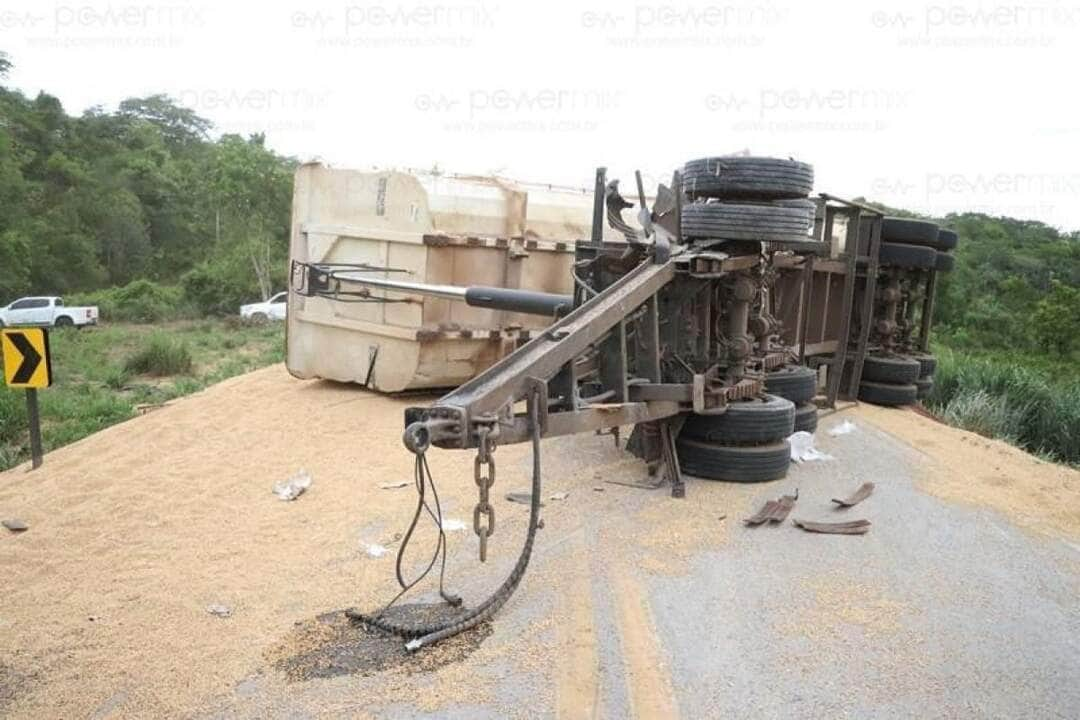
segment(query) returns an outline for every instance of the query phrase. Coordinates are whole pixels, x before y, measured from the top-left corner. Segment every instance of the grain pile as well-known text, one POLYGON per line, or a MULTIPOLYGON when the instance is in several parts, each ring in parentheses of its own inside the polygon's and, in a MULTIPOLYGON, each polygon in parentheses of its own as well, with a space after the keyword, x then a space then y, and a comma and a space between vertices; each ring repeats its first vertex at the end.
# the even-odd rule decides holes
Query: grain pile
MULTIPOLYGON (((374 610, 396 593, 392 552, 413 511, 412 462, 400 441, 402 410, 431 398, 388 398, 350 386, 296 380, 278 366, 233 379, 49 454, 43 468, 29 474, 24 466, 0 475, 0 515, 18 516, 31 526, 25 534, 0 533, 0 565, 5 595, 0 607, 0 709, 19 716, 112 714, 129 717, 178 715, 231 696, 239 685, 273 674, 283 650, 320 616, 352 605, 374 610), (302 469, 312 474, 313 486, 294 502, 277 500, 270 487, 302 469), (391 554, 375 560, 364 551, 372 542, 389 547, 391 554), (212 605, 229 610, 227 618, 207 612, 212 605), (397 481, 410 482, 400 490, 379 487, 397 481)), ((658 569, 725 538, 717 505, 670 505, 667 519, 652 498, 666 496, 667 488, 651 492, 602 483, 605 478, 644 479, 643 465, 628 460, 607 437, 583 436, 545 441, 545 493, 571 492, 569 501, 547 501, 544 537, 524 584, 534 589, 559 581, 564 560, 594 556, 597 532, 616 548, 630 542, 645 565, 658 569), (657 521, 671 530, 659 533, 641 530, 657 521), (705 524, 716 531, 703 539, 699 531, 705 524)), ((451 590, 478 601, 504 576, 520 548, 528 508, 501 500, 504 492, 529 488, 529 448, 521 445, 498 448, 499 524, 489 564, 477 566, 472 531, 449 532, 451 590)), ((436 710, 446 703, 476 701, 491 695, 473 668, 494 662, 532 663, 542 678, 554 670, 543 648, 558 652, 550 618, 529 619, 520 635, 530 649, 484 642, 467 662, 434 669, 423 682, 437 691, 416 699, 417 706, 436 710), (469 678, 470 688, 456 688, 461 677, 469 678)), ((475 497, 471 453, 434 451, 432 465, 447 516, 469 522, 475 497)), ((387 703, 386 688, 407 689, 419 681, 403 674, 379 679, 378 687, 356 689, 357 702, 387 703)), ((422 523, 408 571, 425 565, 434 533, 422 523)), ((720 503, 750 495, 746 490, 711 484, 705 491, 720 503)))
POLYGON ((921 475, 916 479, 921 490, 946 500, 989 508, 1001 513, 1020 527, 1043 534, 1070 539, 1080 538, 1080 471, 1064 466, 1044 461, 1004 442, 948 426, 911 409, 898 409, 862 404, 850 412, 852 417, 864 419, 927 455, 929 462, 919 464, 921 475))

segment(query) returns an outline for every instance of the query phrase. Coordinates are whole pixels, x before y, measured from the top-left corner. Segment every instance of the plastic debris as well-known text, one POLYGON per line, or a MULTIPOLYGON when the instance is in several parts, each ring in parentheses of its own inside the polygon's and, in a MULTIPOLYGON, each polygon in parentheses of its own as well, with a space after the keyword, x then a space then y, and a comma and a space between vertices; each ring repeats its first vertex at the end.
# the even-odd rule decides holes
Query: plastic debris
POLYGON ((374 543, 368 543, 365 547, 365 551, 367 555, 373 558, 380 558, 389 553, 389 549, 380 544, 374 543))
MULTIPOLYGON (((511 502, 527 505, 531 505, 532 494, 527 492, 510 492, 505 494, 505 499, 511 502)), ((540 507, 544 506, 543 500, 540 503, 540 507)))
POLYGON ((826 523, 806 521, 799 519, 793 519, 793 524, 808 532, 827 534, 840 534, 859 535, 867 533, 871 525, 870 521, 864 519, 849 522, 835 523, 826 523))
POLYGON ((16 518, 10 518, 2 521, 1 525, 13 533, 25 532, 30 527, 23 521, 16 518))
POLYGON ((557 492, 550 495, 548 499, 555 501, 562 501, 567 499, 570 493, 562 490, 561 492, 557 492))
POLYGON ((287 480, 276 483, 273 488, 273 492, 280 499, 284 501, 290 501, 294 500, 306 491, 312 485, 312 479, 309 473, 302 468, 299 472, 287 480))
POLYGON ((785 520, 793 507, 798 497, 797 489, 794 495, 783 495, 777 500, 770 500, 754 515, 744 520, 745 524, 749 526, 758 526, 766 523, 777 524, 785 520))
POLYGON ((401 481, 399 482, 395 482, 381 483, 379 486, 380 489, 397 489, 405 487, 411 483, 408 481, 401 481))
POLYGON ((233 612, 232 608, 221 604, 212 604, 206 607, 207 612, 212 615, 223 618, 227 618, 231 616, 233 612))
POLYGON ((826 432, 831 436, 839 436, 851 433, 856 429, 856 425, 849 420, 846 419, 826 432))
POLYGON ((444 518, 442 522, 442 528, 444 532, 458 531, 465 530, 467 526, 462 520, 450 518, 444 518))
POLYGON ((788 438, 791 450, 791 459, 797 463, 801 463, 807 461, 821 461, 834 460, 833 456, 818 450, 814 447, 814 438, 812 433, 804 431, 799 431, 794 433, 788 438))
POLYGON ((851 507, 861 502, 871 495, 876 485, 871 482, 866 482, 851 495, 845 499, 835 498, 831 500, 842 508, 851 507))

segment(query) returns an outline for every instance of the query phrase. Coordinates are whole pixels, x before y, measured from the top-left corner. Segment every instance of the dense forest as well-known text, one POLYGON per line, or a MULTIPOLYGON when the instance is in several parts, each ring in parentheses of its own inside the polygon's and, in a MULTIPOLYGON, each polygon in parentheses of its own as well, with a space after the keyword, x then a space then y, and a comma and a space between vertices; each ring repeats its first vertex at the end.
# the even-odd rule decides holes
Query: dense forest
MULTIPOLYGON (((239 302, 270 293, 284 281, 292 175, 295 162, 268 149, 261 135, 211 137, 212 123, 161 95, 124 100, 114 112, 95 106, 76 118, 68 115, 57 98, 42 92, 31 99, 3 84, 11 67, 10 59, 0 54, 0 259, 0 304, 29 293, 69 294, 129 286, 126 297, 139 296, 151 315, 182 304, 189 311, 208 313, 234 311, 239 302)), ((114 295, 99 293, 106 306, 114 295)))

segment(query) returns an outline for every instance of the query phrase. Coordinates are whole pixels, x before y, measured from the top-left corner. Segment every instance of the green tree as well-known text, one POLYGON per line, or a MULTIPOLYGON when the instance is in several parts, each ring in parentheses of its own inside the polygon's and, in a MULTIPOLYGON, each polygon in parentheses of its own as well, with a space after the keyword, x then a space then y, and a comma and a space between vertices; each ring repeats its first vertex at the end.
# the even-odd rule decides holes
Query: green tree
POLYGON ((1080 288, 1067 286, 1059 281, 1054 281, 1051 292, 1038 301, 1032 320, 1032 324, 1039 343, 1047 352, 1054 353, 1067 357, 1080 343, 1080 288))

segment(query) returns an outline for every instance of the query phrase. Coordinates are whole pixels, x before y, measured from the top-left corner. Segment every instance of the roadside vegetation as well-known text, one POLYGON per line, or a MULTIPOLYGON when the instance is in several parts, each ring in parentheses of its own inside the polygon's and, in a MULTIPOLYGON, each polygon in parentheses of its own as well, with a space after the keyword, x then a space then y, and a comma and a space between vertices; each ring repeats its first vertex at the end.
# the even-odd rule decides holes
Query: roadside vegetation
MULTIPOLYGON (((83 330, 51 331, 50 342, 54 368, 54 386, 38 392, 44 442, 46 451, 63 446, 181 396, 187 395, 228 378, 284 360, 284 329, 282 323, 257 326, 243 325, 229 318, 172 322, 156 325, 116 324, 83 330)), ((0 386, 0 470, 7 469, 29 458, 29 444, 24 391, 0 386)))
POLYGON ((925 404, 939 417, 950 424, 990 437, 1004 440, 1050 460, 1080 466, 1080 366, 1073 363, 1061 364, 1046 360, 1032 364, 1029 359, 1000 353, 969 353, 938 346, 934 349, 938 360, 934 389, 925 404))

